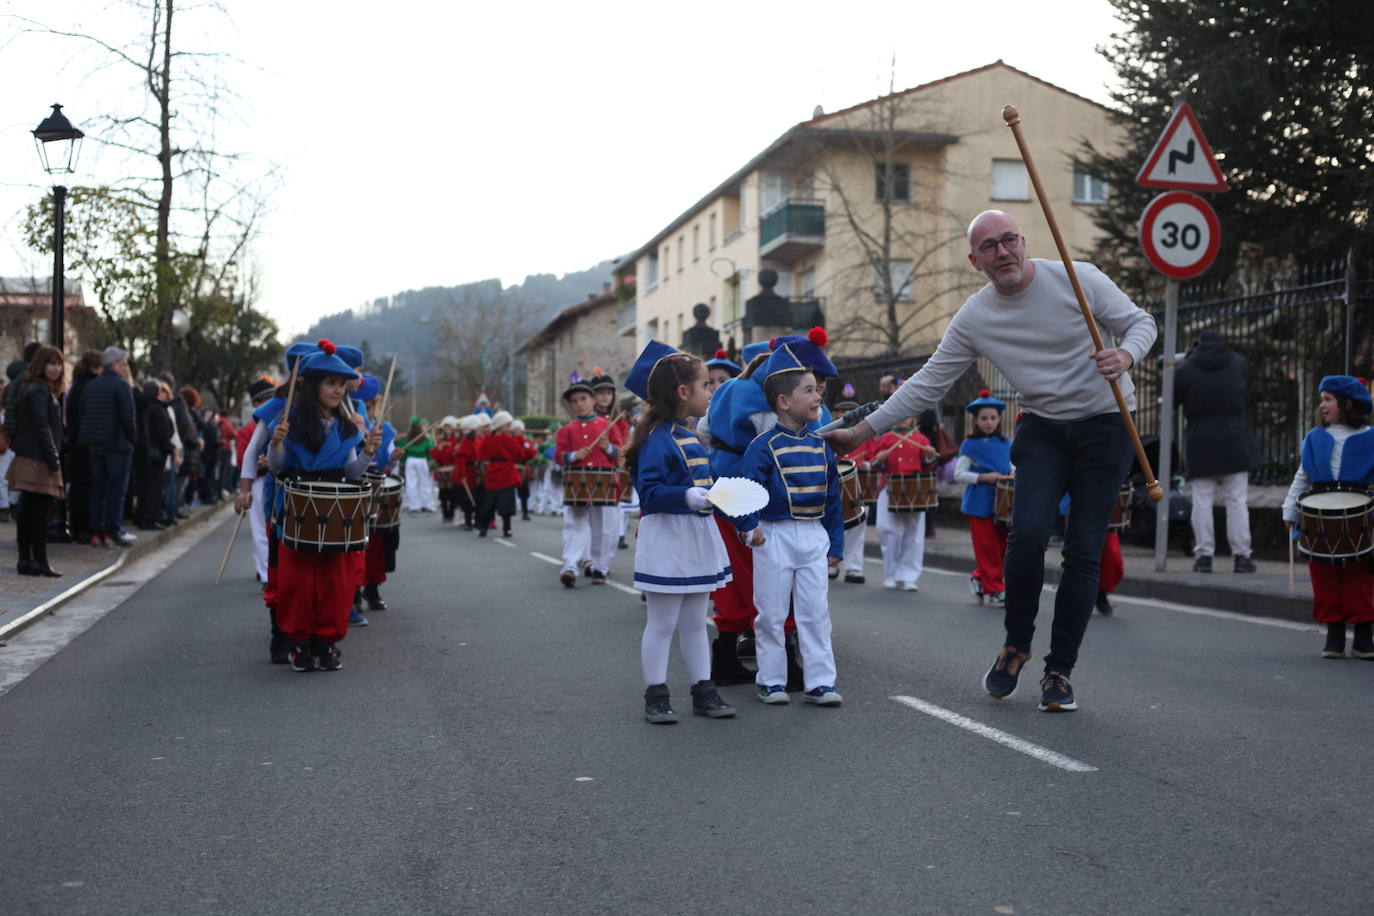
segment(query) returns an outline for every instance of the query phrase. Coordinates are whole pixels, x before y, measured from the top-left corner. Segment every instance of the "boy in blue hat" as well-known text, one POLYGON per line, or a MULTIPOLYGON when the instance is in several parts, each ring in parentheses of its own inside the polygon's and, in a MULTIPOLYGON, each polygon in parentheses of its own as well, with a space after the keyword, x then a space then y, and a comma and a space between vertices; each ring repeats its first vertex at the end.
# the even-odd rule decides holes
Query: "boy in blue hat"
POLYGON ((753 440, 746 451, 738 473, 766 487, 770 500, 761 512, 745 515, 734 522, 739 535, 753 550, 755 622, 759 699, 768 704, 787 703, 787 662, 784 644, 784 625, 792 602, 802 662, 806 702, 828 706, 839 705, 842 699, 834 687, 836 671, 830 637, 827 566, 838 565, 843 555, 843 521, 835 456, 827 444, 806 427, 820 415, 821 399, 813 366, 832 378, 836 371, 813 341, 798 337, 790 341, 779 340, 767 361, 753 374, 778 418, 775 426, 753 440))
MULTIPOLYGON (((1356 510, 1374 485, 1374 430, 1367 426, 1374 404, 1364 380, 1349 376, 1327 376, 1320 381, 1319 425, 1308 432, 1301 446, 1301 463, 1282 506, 1283 518, 1291 526, 1299 524, 1299 498, 1310 494, 1344 490, 1341 496, 1356 510)), ((1354 623, 1353 657, 1374 661, 1374 554, 1367 552, 1333 561, 1313 554, 1308 564, 1313 588, 1313 612, 1315 620, 1328 626, 1322 658, 1339 659, 1345 656, 1346 623, 1354 623)), ((1358 538, 1347 537, 1348 543, 1306 545, 1317 549, 1311 553, 1359 550, 1358 538)))
POLYGON ((1007 404, 984 389, 977 398, 965 405, 965 410, 973 416, 974 432, 961 442, 954 474, 955 482, 966 484, 960 510, 968 517, 976 565, 969 581, 970 590, 978 600, 999 607, 1005 605, 1005 584, 1003 578, 1003 566, 1010 528, 995 522, 996 483, 1012 476, 1014 469, 1011 462, 1011 443, 1000 431, 1002 416, 1007 404))

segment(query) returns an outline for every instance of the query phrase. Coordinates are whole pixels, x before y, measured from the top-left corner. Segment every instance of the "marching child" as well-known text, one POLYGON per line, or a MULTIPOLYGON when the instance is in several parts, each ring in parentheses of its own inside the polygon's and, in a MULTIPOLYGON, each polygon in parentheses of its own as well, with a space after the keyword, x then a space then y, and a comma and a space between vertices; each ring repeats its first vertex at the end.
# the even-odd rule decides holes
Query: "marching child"
MULTIPOLYGON (((619 409, 615 379, 598 367, 593 370, 594 376, 592 384, 596 400, 597 415, 610 419, 612 425, 608 441, 623 449, 629 439, 629 422, 619 409)), ((603 514, 602 528, 607 544, 603 545, 603 552, 612 555, 615 549, 628 547, 625 541, 626 515, 617 506, 600 507, 603 514)))
MULTIPOLYGON (((320 352, 301 360, 298 404, 289 406, 271 422, 268 466, 278 480, 303 479, 359 480, 380 446, 380 426, 364 435, 361 416, 352 424, 341 409, 347 381, 357 374, 334 354, 334 344, 321 340, 320 352)), ((294 671, 339 670, 342 657, 335 644, 345 637, 356 576, 353 558, 347 553, 300 553, 283 541, 279 546, 276 625, 293 641, 290 659, 294 671)))
POLYGON ((806 702, 829 706, 840 705, 842 696, 834 688, 836 671, 830 637, 827 565, 838 565, 843 554, 843 521, 835 456, 826 442, 806 427, 820 416, 821 400, 814 372, 834 377, 834 368, 811 340, 796 337, 779 340, 767 360, 754 374, 777 417, 777 424, 750 442, 738 472, 768 489, 769 501, 763 510, 734 520, 739 536, 753 548, 754 594, 758 697, 764 704, 788 703, 784 625, 792 602, 802 663, 806 702))
POLYGON ((955 482, 966 484, 960 510, 968 517, 976 567, 969 580, 970 590, 977 599, 999 607, 1005 604, 1005 585, 1003 577, 1003 566, 1010 528, 996 522, 996 483, 1012 477, 1011 443, 999 430, 1006 403, 983 389, 978 397, 964 407, 973 416, 975 431, 961 442, 954 474, 955 482))
POLYGON ((877 499, 876 518, 885 575, 884 588, 916 592, 923 567, 923 555, 926 524, 925 511, 892 511, 893 475, 907 475, 933 470, 937 453, 924 435, 915 430, 915 417, 902 420, 888 432, 874 440, 868 461, 870 468, 887 472, 877 499))
POLYGON ((488 526, 498 513, 502 518, 503 537, 513 537, 511 526, 516 507, 516 493, 519 482, 518 465, 529 459, 532 449, 523 435, 513 435, 508 431, 514 417, 508 412, 501 409, 492 418, 490 432, 480 443, 479 458, 483 462, 486 487, 477 520, 480 537, 486 537, 488 526))
POLYGON ((476 513, 479 507, 476 495, 479 486, 478 469, 480 441, 479 436, 479 419, 475 413, 462 418, 459 425, 460 439, 454 451, 455 467, 454 471, 455 491, 457 503, 464 515, 463 531, 472 531, 476 513))
POLYGON ((429 451, 429 456, 436 464, 436 484, 441 517, 444 524, 453 524, 457 504, 456 493, 459 488, 456 468, 458 441, 458 419, 453 416, 446 416, 441 422, 436 437, 436 446, 429 451))
MULTIPOLYGON (((563 395, 573 419, 557 431, 555 461, 565 472, 582 467, 615 469, 620 453, 619 446, 611 441, 611 420, 595 414, 595 395, 591 384, 576 377, 563 395)), ((600 507, 564 503, 563 562, 559 579, 566 588, 575 587, 579 562, 585 555, 591 558, 590 573, 593 585, 604 585, 616 542, 611 540, 612 550, 607 553, 603 522, 610 517, 600 507)))
POLYGON ((690 679, 693 714, 716 718, 733 717, 736 711, 720 697, 711 677, 711 658, 706 625, 709 593, 730 579, 730 563, 706 493, 713 483, 706 451, 694 431, 692 418, 704 415, 710 400, 709 376, 701 360, 652 340, 637 360, 625 384, 648 403, 625 454, 642 512, 636 545, 634 582, 645 593, 647 618, 641 646, 646 721, 659 725, 677 722, 666 683, 669 650, 674 632, 678 633, 679 649, 690 679))
MULTIPOLYGON (((385 611, 389 607, 380 594, 380 585, 386 583, 387 573, 396 571, 396 557, 399 544, 399 527, 370 530, 365 559, 365 572, 363 595, 369 611, 385 611)), ((365 376, 357 397, 364 402, 367 413, 381 430, 379 446, 371 466, 373 470, 387 473, 390 469, 396 432, 389 422, 378 416, 381 387, 380 381, 370 374, 365 376)))
MULTIPOLYGON (((1327 376, 1320 381, 1319 425, 1308 432, 1301 446, 1301 463, 1282 506, 1283 519, 1291 526, 1298 524, 1298 499, 1306 492, 1355 488, 1363 495, 1374 482, 1374 430, 1367 425, 1374 406, 1369 390, 1362 380, 1349 376, 1327 376)), ((1353 623, 1354 635, 1351 654, 1356 658, 1374 661, 1374 564, 1368 554, 1348 559, 1342 564, 1309 560, 1309 571, 1314 593, 1313 612, 1315 620, 1328 626, 1322 657, 1330 660, 1344 658, 1346 622, 1353 623)))

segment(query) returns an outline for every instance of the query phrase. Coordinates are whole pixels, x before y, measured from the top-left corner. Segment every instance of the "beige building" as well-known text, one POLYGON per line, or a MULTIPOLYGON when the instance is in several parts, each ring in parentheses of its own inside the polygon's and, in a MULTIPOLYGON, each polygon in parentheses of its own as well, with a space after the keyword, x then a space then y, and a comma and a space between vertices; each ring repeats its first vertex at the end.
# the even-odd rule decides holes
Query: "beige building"
POLYGON ((612 375, 620 387, 637 354, 632 333, 622 333, 622 317, 625 310, 624 290, 617 292, 607 282, 601 295, 564 309, 532 338, 520 347, 517 353, 525 359, 527 375, 525 413, 565 417, 561 395, 569 387, 571 372, 576 371, 584 378, 591 378, 594 369, 599 368, 612 375))
POLYGON ((771 267, 779 276, 776 292, 792 300, 796 325, 823 311, 832 340, 832 357, 930 352, 957 306, 984 281, 966 261, 965 225, 983 209, 1004 209, 1019 223, 1033 256, 1056 258, 1054 246, 1011 133, 1000 115, 1005 104, 1020 108, 1024 131, 1067 244, 1080 256, 1092 251, 1098 234, 1090 218, 1109 190, 1100 180, 1076 170, 1071 158, 1083 137, 1102 149, 1119 142, 1107 108, 999 62, 956 75, 797 124, 618 265, 616 278, 633 275, 635 345, 654 337, 678 346, 697 302, 712 308, 712 323, 739 346, 768 335, 755 330, 744 302, 759 291, 759 271, 771 267))
MULTIPOLYGON (((26 344, 34 340, 45 344, 50 343, 53 281, 51 277, 2 277, 0 281, 0 366, 20 357, 26 344)), ((64 354, 73 364, 85 347, 98 321, 94 309, 85 304, 81 284, 75 280, 64 280, 64 354)))

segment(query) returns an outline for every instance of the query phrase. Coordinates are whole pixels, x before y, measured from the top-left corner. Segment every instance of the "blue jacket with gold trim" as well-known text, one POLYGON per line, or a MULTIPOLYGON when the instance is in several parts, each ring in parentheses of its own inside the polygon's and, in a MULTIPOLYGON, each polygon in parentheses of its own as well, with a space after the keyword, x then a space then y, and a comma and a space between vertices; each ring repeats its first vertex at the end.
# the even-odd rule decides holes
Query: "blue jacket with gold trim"
POLYGON ((843 518, 835 456, 827 443, 811 431, 794 432, 779 424, 753 440, 746 451, 738 474, 761 483, 769 492, 769 502, 762 511, 733 520, 738 531, 752 531, 760 521, 811 520, 824 525, 831 542, 829 557, 843 557, 843 518))
POLYGON ((663 513, 712 515, 712 510, 694 510, 688 507, 685 497, 686 490, 694 486, 709 488, 713 483, 707 452, 694 431, 680 422, 662 423, 651 430, 635 457, 635 467, 631 478, 639 498, 641 514, 663 513))

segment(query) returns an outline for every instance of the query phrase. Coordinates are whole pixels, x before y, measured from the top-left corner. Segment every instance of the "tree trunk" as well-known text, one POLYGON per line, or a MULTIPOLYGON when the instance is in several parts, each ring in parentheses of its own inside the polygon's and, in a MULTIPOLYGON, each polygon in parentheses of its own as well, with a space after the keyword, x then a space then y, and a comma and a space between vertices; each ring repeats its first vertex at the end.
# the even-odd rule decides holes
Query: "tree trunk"
MULTIPOLYGON (((172 164, 173 153, 170 129, 170 97, 172 54, 171 46, 173 6, 175 0, 161 0, 166 15, 163 24, 162 46, 163 58, 161 71, 149 70, 150 88, 159 105, 159 131, 160 145, 158 157, 161 171, 161 193, 159 197, 155 246, 155 259, 157 326, 154 363, 159 370, 170 371, 172 360, 171 334, 174 279, 170 252, 170 219, 174 186, 172 164)), ((154 48, 158 39, 155 32, 153 39, 154 48)), ((154 9, 155 30, 157 3, 154 9)))

